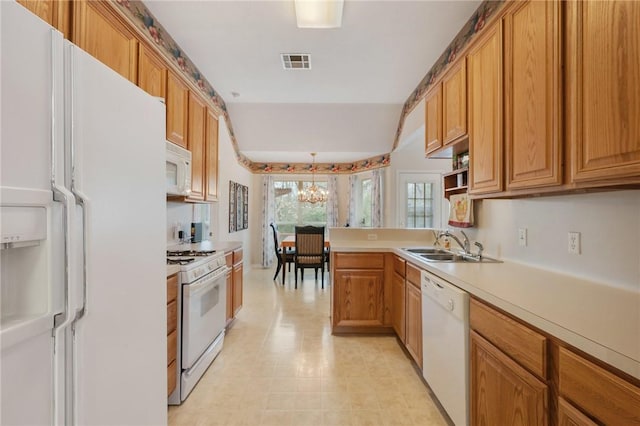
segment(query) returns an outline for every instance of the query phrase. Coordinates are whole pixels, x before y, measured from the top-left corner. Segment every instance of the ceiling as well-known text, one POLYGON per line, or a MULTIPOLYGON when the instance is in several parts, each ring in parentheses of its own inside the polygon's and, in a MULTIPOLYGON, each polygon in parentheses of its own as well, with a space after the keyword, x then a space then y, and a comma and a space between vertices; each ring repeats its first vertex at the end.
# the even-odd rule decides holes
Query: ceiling
POLYGON ((342 27, 337 29, 297 29, 293 0, 281 1, 258 0, 250 1, 226 1, 144 1, 146 6, 226 102, 241 152, 254 162, 310 162, 310 152, 318 152, 317 162, 352 162, 391 151, 403 103, 479 5, 481 1, 367 1, 345 0, 342 27), (311 70, 283 70, 280 53, 310 53, 311 70))

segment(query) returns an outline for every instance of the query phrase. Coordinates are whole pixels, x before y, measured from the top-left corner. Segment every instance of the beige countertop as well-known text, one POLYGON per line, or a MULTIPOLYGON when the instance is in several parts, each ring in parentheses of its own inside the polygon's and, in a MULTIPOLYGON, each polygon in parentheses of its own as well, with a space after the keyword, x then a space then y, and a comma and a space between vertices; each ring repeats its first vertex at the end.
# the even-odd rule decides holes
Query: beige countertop
POLYGON ((640 293, 514 262, 494 263, 445 263, 429 262, 401 250, 400 248, 426 246, 424 242, 408 241, 377 241, 361 240, 343 241, 331 241, 332 252, 379 251, 393 252, 419 267, 430 272, 485 301, 494 305, 534 326, 635 377, 640 379, 640 293))

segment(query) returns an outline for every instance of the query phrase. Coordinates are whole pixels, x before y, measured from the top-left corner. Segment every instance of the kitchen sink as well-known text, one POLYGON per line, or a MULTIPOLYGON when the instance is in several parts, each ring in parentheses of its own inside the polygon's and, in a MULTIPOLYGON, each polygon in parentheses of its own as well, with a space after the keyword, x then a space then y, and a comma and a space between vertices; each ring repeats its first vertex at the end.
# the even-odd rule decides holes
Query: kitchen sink
POLYGON ((480 258, 468 255, 460 254, 434 247, 427 247, 425 248, 403 248, 402 250, 412 255, 428 262, 467 262, 471 263, 475 262, 486 263, 502 263, 502 261, 487 257, 484 256, 480 258))
POLYGON ((403 250, 408 252, 412 254, 422 255, 425 254, 449 254, 449 252, 443 249, 438 248, 434 247, 429 247, 425 248, 403 248, 403 250))

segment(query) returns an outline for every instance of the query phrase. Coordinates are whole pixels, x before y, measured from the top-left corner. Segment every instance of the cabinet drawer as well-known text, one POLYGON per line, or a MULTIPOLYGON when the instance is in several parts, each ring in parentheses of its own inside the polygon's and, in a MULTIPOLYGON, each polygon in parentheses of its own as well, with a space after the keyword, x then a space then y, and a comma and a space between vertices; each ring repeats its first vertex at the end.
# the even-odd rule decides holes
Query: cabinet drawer
POLYGON ((176 330, 177 326, 177 301, 174 300, 167 305, 167 334, 171 333, 172 331, 176 330))
POLYGON ((546 337, 532 330, 520 323, 473 299, 470 304, 470 325, 473 329, 527 369, 541 378, 545 378, 547 369, 547 341, 546 337))
POLYGON ((226 266, 230 268, 233 266, 233 252, 227 252, 225 255, 226 266))
POLYGON ((591 421, 588 417, 575 407, 563 398, 561 396, 558 400, 558 407, 557 424, 560 426, 598 426, 595 422, 591 421))
POLYGON ((393 259, 394 269, 396 273, 397 273, 404 278, 405 276, 405 271, 406 261, 398 256, 394 256, 393 259))
POLYGON ((169 396, 173 391, 176 387, 177 373, 176 365, 176 361, 174 360, 167 368, 167 395, 169 396))
POLYGON ((173 301, 176 300, 177 296, 178 282, 178 276, 179 275, 175 274, 167 278, 167 304, 168 304, 173 301))
POLYGON ((421 287, 421 271, 410 263, 406 263, 406 280, 415 286, 419 288, 421 287))
POLYGON ((559 391, 560 395, 571 401, 584 412, 595 418, 601 423, 614 425, 640 425, 640 388, 628 382, 595 364, 564 348, 560 348, 559 355, 559 391))
POLYGON ((233 263, 234 265, 237 264, 243 260, 243 251, 242 249, 238 249, 233 252, 233 263))
POLYGON ((167 337, 167 363, 168 365, 177 358, 177 330, 173 330, 167 337))
POLYGON ((335 253, 335 269, 384 269, 384 253, 335 253))

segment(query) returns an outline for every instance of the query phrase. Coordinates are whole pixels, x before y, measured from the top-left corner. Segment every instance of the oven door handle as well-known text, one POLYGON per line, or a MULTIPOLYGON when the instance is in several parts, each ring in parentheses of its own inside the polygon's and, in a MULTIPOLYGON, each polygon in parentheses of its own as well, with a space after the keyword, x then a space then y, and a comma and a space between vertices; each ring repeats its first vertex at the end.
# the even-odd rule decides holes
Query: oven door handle
POLYGON ((209 289, 217 286, 223 284, 218 282, 220 278, 225 277, 227 272, 227 267, 215 272, 209 276, 205 277, 201 280, 191 284, 183 286, 187 295, 193 295, 201 293, 209 289))

